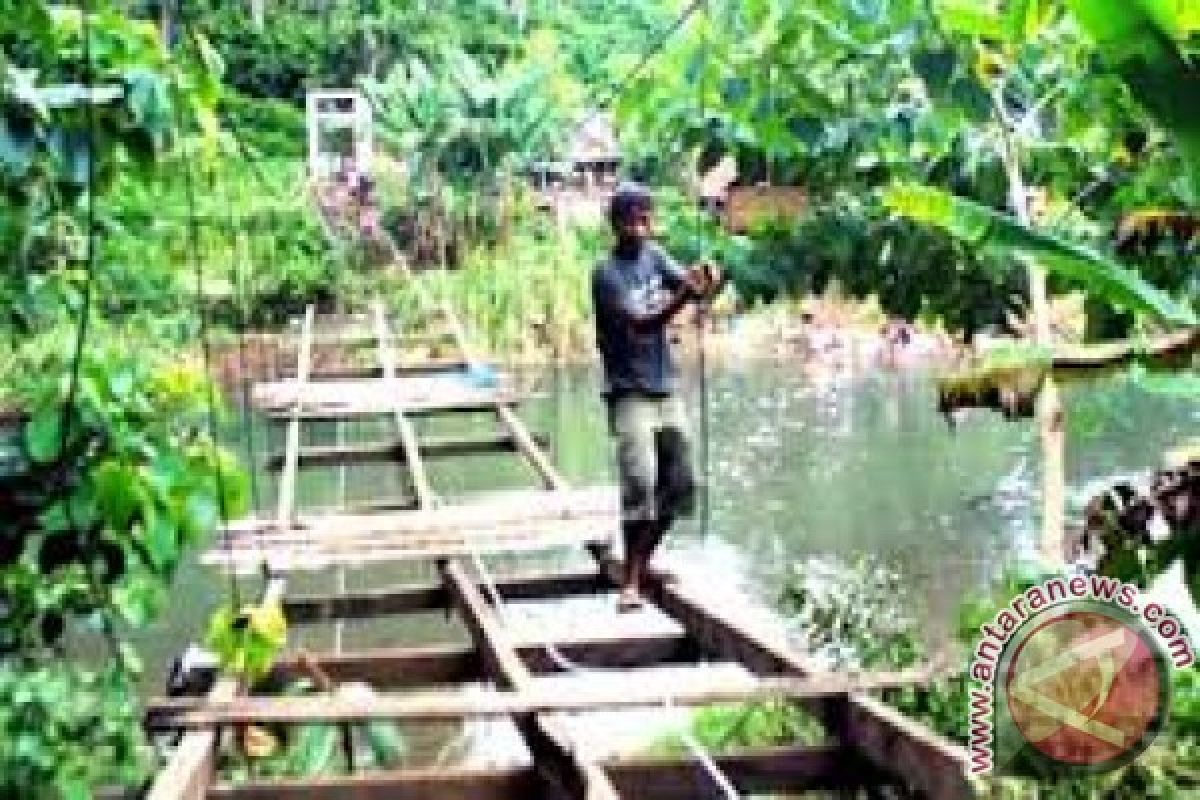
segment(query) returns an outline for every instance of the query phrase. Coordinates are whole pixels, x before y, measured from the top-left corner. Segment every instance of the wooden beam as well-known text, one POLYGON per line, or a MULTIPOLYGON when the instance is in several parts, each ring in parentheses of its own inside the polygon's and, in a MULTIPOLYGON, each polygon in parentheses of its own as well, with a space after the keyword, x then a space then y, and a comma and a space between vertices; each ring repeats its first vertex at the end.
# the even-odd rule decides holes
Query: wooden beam
POLYGON ((587 674, 567 674, 566 680, 532 681, 528 688, 512 691, 464 691, 462 687, 404 693, 374 693, 366 697, 342 697, 322 695, 290 697, 244 697, 221 701, 197 698, 159 698, 147 705, 147 724, 156 729, 197 728, 249 723, 360 722, 372 720, 446 721, 469 718, 654 707, 664 706, 693 707, 832 697, 863 689, 894 689, 913 685, 918 678, 911 673, 882 673, 866 676, 851 676, 827 673, 806 678, 747 678, 741 671, 731 676, 700 664, 672 668, 657 682, 649 675, 639 682, 639 671, 631 671, 617 679, 593 685, 587 674))
MULTIPOLYGON (((802 792, 825 790, 845 790, 879 786, 884 779, 852 751, 833 745, 826 746, 763 748, 713 756, 713 760, 722 774, 744 795, 771 795, 782 793, 788 796, 802 792)), ((602 767, 623 795, 646 800, 727 800, 727 796, 715 783, 703 764, 695 756, 678 759, 652 758, 622 759, 603 763, 602 767)))
POLYGON ((252 518, 231 522, 224 530, 236 543, 243 539, 257 543, 339 539, 348 540, 369 538, 374 540, 392 534, 462 533, 467 529, 589 520, 613 524, 614 530, 618 519, 618 495, 615 487, 599 486, 560 492, 527 489, 507 490, 476 496, 459 503, 438 508, 390 513, 349 514, 343 513, 307 516, 292 525, 280 530, 272 519, 252 518))
MULTIPOLYGON (((570 486, 546 455, 544 451, 530 434, 523 422, 508 404, 497 402, 494 406, 494 410, 500 422, 516 441, 522 454, 538 475, 546 489, 565 490, 570 486)), ((458 317, 447 307, 443 304, 441 311, 447 322, 450 332, 462 359, 472 368, 481 365, 480 361, 472 352, 467 341, 465 331, 458 317)))
MULTIPOLYGON (((448 644, 413 647, 372 649, 367 651, 316 655, 315 659, 335 682, 362 681, 380 689, 452 684, 480 679, 484 674, 476 649, 468 646, 448 644)), ((650 636, 631 641, 584 636, 576 640, 556 643, 558 651, 571 661, 585 666, 609 668, 646 666, 679 661, 688 653, 685 636, 650 636)), ((530 673, 550 672, 560 668, 539 643, 514 647, 530 673)), ((297 658, 288 656, 277 663, 283 675, 299 677, 304 675, 297 658)))
MULTIPOLYGON (((336 619, 356 619, 418 611, 450 609, 450 596, 443 584, 424 584, 398 588, 370 590, 337 595, 294 597, 285 601, 284 608, 289 624, 294 625, 336 619)), ((539 599, 598 592, 608 584, 595 570, 565 573, 536 573, 516 575, 498 580, 496 585, 502 596, 508 599, 539 599)))
MULTIPOLYGON (((387 442, 301 448, 298 455, 299 467, 336 466, 346 464, 369 463, 407 463, 402 440, 387 442)), ((427 459, 460 457, 494 453, 517 452, 522 446, 517 437, 510 435, 482 436, 427 439, 421 443, 422 456, 427 459)), ((286 452, 269 456, 266 465, 269 470, 280 470, 286 462, 286 452)), ((545 435, 532 435, 533 441, 540 446, 544 446, 547 440, 545 435)))
MULTIPOLYGON (((523 715, 513 718, 534 759, 535 767, 550 795, 583 800, 618 800, 618 795, 610 780, 597 765, 587 760, 578 748, 572 746, 559 721, 542 714, 523 715)), ((486 671, 501 688, 518 691, 530 688, 534 679, 513 648, 504 639, 501 627, 475 584, 468 579, 462 565, 454 560, 440 563, 442 575, 478 650, 486 671)))
POLYGON ((1136 358, 1165 358, 1190 354, 1200 350, 1200 327, 1193 327, 1160 335, 1149 339, 1131 339, 1093 344, 1061 345, 1055 348, 1052 362, 1055 369, 1086 369, 1116 366, 1136 358))
MULTIPOLYGON (((295 486, 300 444, 301 419, 299 414, 300 408, 299 404, 293 404, 289 412, 283 471, 278 486, 276 517, 276 524, 282 528, 290 525, 295 508, 295 486)), ((309 305, 306 309, 301 340, 298 352, 296 387, 303 387, 307 382, 311 365, 312 337, 315 315, 315 306, 309 305)))
POLYGON ((340 566, 360 567, 366 564, 405 561, 433 561, 476 554, 523 553, 550 550, 611 541, 614 529, 604 521, 586 520, 550 521, 507 525, 492 529, 481 528, 465 531, 461 534, 438 532, 423 534, 392 533, 376 542, 365 539, 323 542, 318 539, 306 542, 257 543, 251 538, 236 543, 231 553, 222 547, 213 547, 201 556, 201 563, 248 574, 260 571, 263 566, 275 571, 314 570, 340 566))
MULTIPOLYGON (((495 392, 473 392, 462 396, 440 399, 417 404, 405 404, 402 412, 410 419, 443 415, 494 412, 497 403, 516 405, 525 398, 513 393, 506 393, 501 397, 486 396, 495 392)), ((396 403, 380 403, 368 405, 351 405, 301 408, 298 415, 301 419, 327 421, 368 417, 382 417, 396 413, 396 403)), ((263 412, 268 419, 289 419, 289 412, 279 410, 271 410, 263 412)))
MULTIPOLYGON (((481 679, 483 672, 476 651, 468 646, 454 644, 396 648, 378 648, 367 651, 315 655, 314 660, 335 683, 364 682, 377 689, 392 689, 463 683, 481 679)), ((298 655, 290 655, 277 661, 276 668, 283 677, 300 677, 307 674, 302 668, 298 655)))
MULTIPOLYGON (((146 800, 204 800, 213 779, 218 733, 216 728, 190 732, 186 734, 166 765, 157 775, 146 796, 146 800)), ((235 680, 222 678, 207 696, 211 701, 223 701, 233 698, 239 689, 235 680)))
POLYGON ((374 772, 370 774, 340 777, 217 785, 208 791, 208 800, 537 800, 541 797, 536 774, 531 767, 518 767, 483 769, 437 768, 374 772))
MULTIPOLYGON (((527 767, 483 769, 427 769, 380 772, 368 775, 216 786, 208 792, 209 800, 410 800, 529 800, 540 796, 534 769, 527 767)), ((874 785, 875 774, 861 765, 861 760, 839 748, 824 746, 805 748, 778 748, 746 751, 715 757, 718 766, 744 794, 789 791, 856 789, 874 785)), ((696 758, 677 759, 629 759, 604 763, 603 768, 625 796, 648 800, 725 800, 696 758)))
POLYGON ((523 422, 509 406, 497 403, 495 407, 495 411, 499 419, 509 432, 510 437, 521 453, 539 476, 545 488, 555 490, 566 490, 570 488, 568 483, 558 471, 547 456, 538 440, 529 432, 523 422))
MULTIPOLYGON (((395 408, 393 412, 396 427, 401 439, 406 465, 413 482, 419 505, 424 508, 429 508, 435 505, 437 500, 430 485, 421 457, 419 444, 415 428, 403 409, 395 408)), ((396 379, 394 359, 389 344, 389 332, 384 307, 381 301, 376 301, 373 309, 375 329, 377 337, 380 364, 383 370, 383 379, 386 384, 394 384, 396 379)), ((390 386, 380 387, 390 391, 390 386)))

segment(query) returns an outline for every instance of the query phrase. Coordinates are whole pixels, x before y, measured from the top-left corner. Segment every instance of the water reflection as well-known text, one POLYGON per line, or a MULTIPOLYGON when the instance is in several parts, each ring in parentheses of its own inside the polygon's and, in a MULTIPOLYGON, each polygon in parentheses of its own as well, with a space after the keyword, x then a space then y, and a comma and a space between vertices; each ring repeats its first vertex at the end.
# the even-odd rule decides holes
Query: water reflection
MULTIPOLYGON (((794 364, 746 361, 712 367, 708 380, 708 421, 703 425, 696 370, 686 369, 684 390, 696 435, 707 426, 711 521, 686 520, 669 541, 666 556, 677 569, 702 576, 709 586, 736 587, 738 604, 766 609, 774 605, 793 562, 812 556, 879 555, 907 577, 920 607, 916 611, 932 635, 946 628, 961 597, 986 584, 1004 565, 1036 550, 1038 496, 1036 436, 1031 424, 1010 424, 991 414, 972 417, 952 432, 936 413, 932 378, 920 372, 826 373, 815 377, 794 364)), ((1161 451, 1195 428, 1198 417, 1194 404, 1143 394, 1120 381, 1077 398, 1087 406, 1088 429, 1073 432, 1068 458, 1076 488, 1099 475, 1136 471, 1159 462, 1161 451)), ((558 464, 571 481, 580 485, 613 481, 611 452, 595 375, 587 369, 532 371, 521 378, 538 393, 524 411, 532 429, 549 435, 558 464)), ((198 632, 225 584, 195 567, 183 572, 166 616, 142 638, 151 692, 161 687, 159 668, 198 632)), ((412 492, 393 465, 379 464, 304 471, 298 486, 303 508, 406 499, 412 492)), ((448 496, 497 487, 534 485, 531 470, 509 454, 430 464, 433 487, 448 496)), ((416 640, 460 641, 464 634, 438 614, 412 623, 385 620, 355 624, 342 634, 347 648, 411 643, 416 640)), ((411 564, 350 571, 348 581, 354 587, 376 587, 433 578, 428 570, 411 564)), ((308 444, 384 440, 389 430, 387 421, 358 421, 317 430, 308 444)), ((418 420, 423 433, 442 435, 495 431, 495 420, 486 415, 418 420)), ((297 641, 317 649, 333 645, 331 625, 295 632, 297 641)), ((293 591, 330 591, 335 585, 331 573, 295 577, 293 591)), ((559 552, 540 557, 547 566, 579 565, 581 555, 559 552)), ((282 448, 281 430, 272 430, 265 449, 262 422, 255 426, 261 450, 276 452, 282 448)), ((499 574, 529 565, 527 557, 488 559, 499 574)), ((262 507, 273 508, 273 479, 259 475, 262 507)))

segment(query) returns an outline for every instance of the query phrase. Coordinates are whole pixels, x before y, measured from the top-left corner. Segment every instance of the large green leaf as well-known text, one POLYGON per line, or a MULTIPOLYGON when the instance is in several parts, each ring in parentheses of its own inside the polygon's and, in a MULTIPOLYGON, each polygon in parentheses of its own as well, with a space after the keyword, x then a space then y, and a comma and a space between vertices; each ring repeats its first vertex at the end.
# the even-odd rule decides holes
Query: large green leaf
POLYGON ((35 413, 26 425, 24 435, 26 447, 31 460, 37 463, 49 463, 57 458, 61 450, 62 414, 61 410, 49 405, 35 413))
POLYGON ((1180 303, 1121 264, 1089 249, 1053 236, 1028 229, 1014 219, 995 210, 936 188, 911 184, 895 185, 885 193, 884 201, 888 208, 906 217, 939 227, 974 246, 1001 254, 1029 258, 1051 271, 1077 283, 1110 303, 1134 311, 1149 314, 1169 323, 1188 326, 1200 323, 1194 310, 1185 304, 1180 303))
POLYGON ((1007 41, 1011 35, 1011 29, 1007 20, 997 9, 994 2, 987 2, 983 0, 934 0, 933 7, 935 15, 939 22, 952 32, 964 35, 999 41, 1007 41))
POLYGON ((1192 0, 1066 0, 1083 27, 1094 40, 1103 58, 1126 82, 1139 102, 1156 117, 1161 124, 1174 134, 1188 163, 1194 195, 1200 199, 1200 101, 1200 63, 1184 54, 1184 39, 1200 26, 1200 4, 1192 0))

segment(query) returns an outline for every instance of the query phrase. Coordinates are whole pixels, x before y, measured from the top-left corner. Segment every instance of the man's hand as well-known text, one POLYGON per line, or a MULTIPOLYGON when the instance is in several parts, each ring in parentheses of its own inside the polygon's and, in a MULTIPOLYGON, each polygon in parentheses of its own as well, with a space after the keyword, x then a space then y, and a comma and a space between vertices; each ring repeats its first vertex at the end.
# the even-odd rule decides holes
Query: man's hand
POLYGON ((689 287, 696 296, 702 300, 711 300, 721 286, 721 272, 716 266, 706 262, 702 262, 689 269, 686 275, 686 280, 689 287))

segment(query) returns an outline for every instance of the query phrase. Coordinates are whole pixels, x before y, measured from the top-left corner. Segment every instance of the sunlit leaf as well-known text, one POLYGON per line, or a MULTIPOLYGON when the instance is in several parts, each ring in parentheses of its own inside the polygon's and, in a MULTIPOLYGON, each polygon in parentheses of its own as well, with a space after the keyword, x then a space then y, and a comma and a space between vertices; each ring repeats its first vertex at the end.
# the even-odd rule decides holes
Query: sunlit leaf
POLYGON ((1011 30, 1004 17, 989 0, 934 0, 933 6, 936 17, 948 30, 958 34, 1006 42, 1011 36, 1011 30))
POLYGON ((1179 325, 1197 325, 1197 315, 1193 309, 1177 301, 1123 265, 1084 247, 1052 236, 1027 229, 1013 218, 980 204, 932 187, 907 184, 894 186, 885 193, 884 201, 888 208, 909 218, 940 227, 975 247, 1005 255, 1029 258, 1051 271, 1076 282, 1106 301, 1129 310, 1150 314, 1166 322, 1179 325))

